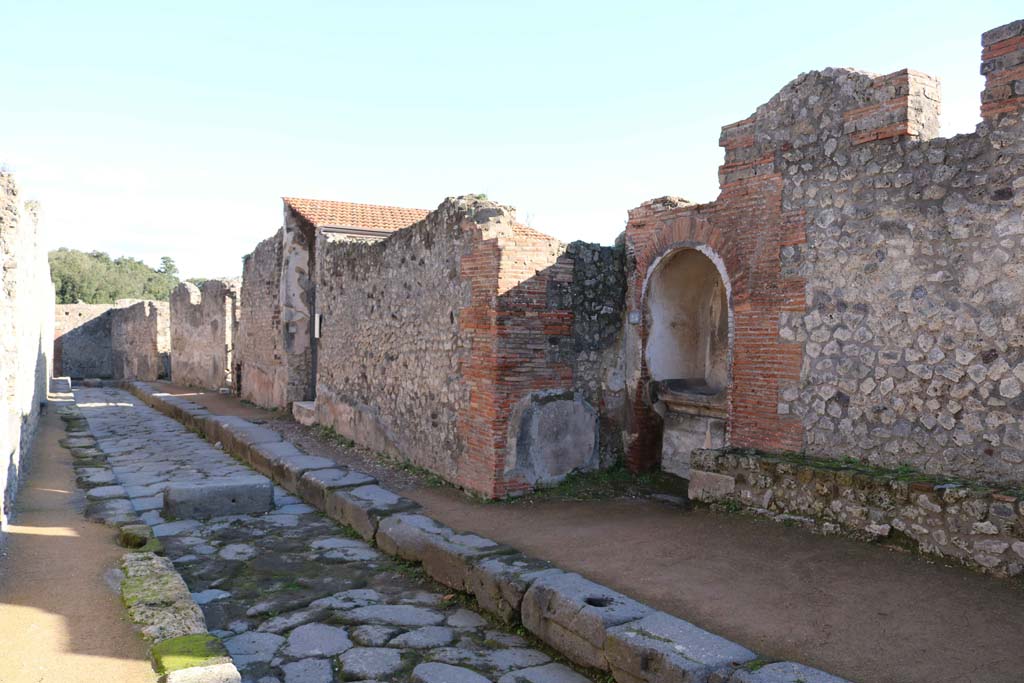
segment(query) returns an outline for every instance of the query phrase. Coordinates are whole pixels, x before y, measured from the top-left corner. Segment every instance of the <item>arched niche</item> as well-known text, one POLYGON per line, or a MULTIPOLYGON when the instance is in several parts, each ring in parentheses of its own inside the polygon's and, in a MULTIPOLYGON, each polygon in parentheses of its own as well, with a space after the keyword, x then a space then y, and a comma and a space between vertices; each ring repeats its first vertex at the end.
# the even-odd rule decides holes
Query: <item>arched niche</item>
POLYGON ((647 293, 648 332, 645 354, 651 378, 658 382, 674 384, 681 390, 704 395, 719 394, 727 388, 729 380, 730 341, 728 289, 715 262, 698 249, 684 248, 671 253, 658 263, 648 282, 647 293))
POLYGON ((691 452, 696 448, 722 448, 726 442, 727 420, 727 397, 730 380, 732 325, 730 287, 722 262, 713 252, 701 246, 679 248, 668 253, 652 266, 645 286, 646 326, 645 360, 651 379, 651 398, 664 420, 662 440, 662 469, 685 478, 689 477, 691 452))

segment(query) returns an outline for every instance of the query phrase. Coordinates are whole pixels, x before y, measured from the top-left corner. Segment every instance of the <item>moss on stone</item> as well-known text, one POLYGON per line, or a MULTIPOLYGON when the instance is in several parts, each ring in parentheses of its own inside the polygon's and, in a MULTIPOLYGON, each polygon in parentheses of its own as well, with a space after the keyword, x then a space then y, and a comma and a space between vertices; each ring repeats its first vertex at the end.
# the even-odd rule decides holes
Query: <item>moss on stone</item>
POLYGON ((140 549, 145 547, 151 540, 155 540, 151 529, 148 525, 142 524, 130 524, 120 527, 118 541, 121 546, 132 549, 140 549))
POLYGON ((197 634, 174 637, 155 644, 150 651, 156 671, 161 675, 183 669, 214 664, 224 661, 228 661, 228 655, 221 641, 215 636, 208 634, 197 634))

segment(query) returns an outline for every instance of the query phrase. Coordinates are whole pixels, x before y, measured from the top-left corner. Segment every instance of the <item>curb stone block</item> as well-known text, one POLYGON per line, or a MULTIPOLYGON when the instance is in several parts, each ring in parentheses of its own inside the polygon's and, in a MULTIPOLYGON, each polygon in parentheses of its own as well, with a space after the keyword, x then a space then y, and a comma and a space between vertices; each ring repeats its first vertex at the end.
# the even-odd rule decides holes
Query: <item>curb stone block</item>
POLYGON ((755 653, 737 644, 699 628, 690 623, 662 612, 655 612, 639 620, 609 629, 605 645, 605 654, 610 668, 617 680, 636 681, 655 683, 668 680, 689 683, 704 682, 712 672, 728 674, 738 666, 756 659, 755 653))
POLYGON ((174 671, 161 678, 161 683, 241 683, 241 676, 233 663, 224 663, 208 666, 196 667, 174 671))
POLYGON ((515 551, 511 548, 474 534, 460 534, 422 514, 400 514, 391 516, 381 521, 376 537, 377 544, 384 552, 408 560, 420 562, 428 575, 439 583, 461 591, 468 591, 468 577, 473 567, 480 559, 498 554, 510 554, 515 551))
POLYGON ((293 455, 279 458, 273 463, 272 468, 273 479, 286 490, 293 494, 298 493, 298 481, 305 472, 318 470, 333 469, 337 467, 337 463, 327 458, 304 454, 300 455, 293 455))
POLYGON ((297 495, 310 505, 323 512, 326 510, 326 499, 332 490, 343 488, 352 488, 360 486, 376 484, 377 480, 370 476, 357 471, 340 468, 307 471, 302 475, 297 484, 297 495))
POLYGON ((119 527, 128 524, 135 524, 139 522, 139 518, 128 498, 112 498, 88 503, 85 510, 85 515, 87 519, 98 521, 109 526, 119 527))
POLYGON ((128 610, 129 618, 140 627, 144 636, 155 642, 188 635, 205 635, 207 631, 203 614, 194 601, 186 585, 169 560, 151 553, 130 553, 122 557, 121 564, 124 575, 121 584, 122 599, 128 610))
POLYGON ((325 499, 326 514, 330 518, 350 526, 366 540, 372 542, 376 534, 380 520, 398 513, 409 512, 419 509, 419 505, 377 485, 368 485, 350 489, 341 489, 333 491, 325 499))
POLYGON ((284 441, 268 443, 257 444, 250 447, 247 456, 243 457, 236 452, 229 452, 234 456, 248 464, 259 473, 274 480, 274 467, 277 462, 286 458, 299 457, 306 455, 290 442, 284 441))
POLYGON ((741 669, 737 671, 728 679, 729 683, 851 683, 845 679, 840 678, 816 669, 792 662, 776 662, 762 667, 755 671, 741 669))
POLYGON ((731 476, 691 469, 688 490, 688 497, 692 500, 697 500, 703 502, 715 502, 735 491, 735 478, 731 476))
POLYGON ((268 428, 260 426, 242 418, 233 416, 216 416, 205 421, 207 438, 212 442, 220 442, 225 452, 236 456, 244 462, 251 462, 252 458, 251 452, 254 446, 282 442, 282 437, 276 432, 268 428))
POLYGON ((183 409, 181 422, 188 428, 199 433, 205 437, 205 432, 208 422, 214 418, 214 415, 207 409, 197 404, 193 404, 183 409))
POLYGON ((649 607, 576 574, 562 573, 538 578, 527 591, 522 602, 521 620, 525 628, 577 664, 605 671, 609 669, 604 651, 607 632, 613 627, 640 619, 655 611, 649 607))
POLYGON ((508 622, 515 621, 518 617, 524 595, 535 580, 543 576, 549 576, 564 572, 545 561, 532 558, 519 553, 510 555, 490 557, 481 560, 472 567, 466 579, 466 590, 474 595, 480 607, 508 622))
POLYGON ((206 668, 213 665, 230 664, 231 660, 222 642, 215 636, 205 633, 166 639, 151 646, 150 655, 158 673, 167 674, 180 670, 193 670, 197 668, 206 668))
POLYGON ((163 492, 163 511, 165 517, 181 519, 203 519, 217 516, 269 512, 274 506, 273 484, 264 478, 255 476, 245 477, 240 476, 227 479, 171 484, 163 492))

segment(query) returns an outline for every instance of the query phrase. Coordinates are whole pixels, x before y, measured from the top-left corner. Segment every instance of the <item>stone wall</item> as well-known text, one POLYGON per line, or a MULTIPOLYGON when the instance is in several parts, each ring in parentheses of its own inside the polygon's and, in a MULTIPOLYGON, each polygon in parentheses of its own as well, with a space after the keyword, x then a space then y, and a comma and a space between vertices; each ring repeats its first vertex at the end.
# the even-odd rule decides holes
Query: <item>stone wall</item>
POLYGON ((114 378, 147 381, 170 377, 170 326, 169 303, 161 301, 119 301, 110 314, 112 374, 114 378))
POLYGON ((231 387, 233 375, 232 355, 234 339, 237 335, 239 290, 240 283, 236 280, 207 280, 199 287, 187 282, 180 283, 172 292, 170 298, 171 376, 174 382, 183 385, 216 390, 231 387))
POLYGON ((924 553, 950 558, 1000 576, 1015 576, 1024 571, 1024 500, 1019 491, 995 490, 962 482, 939 480, 908 471, 887 471, 863 465, 793 456, 775 457, 754 452, 699 450, 693 453, 689 491, 690 499, 735 508, 739 506, 784 522, 800 524, 826 534, 842 533, 865 539, 908 544, 924 553))
POLYGON ((113 378, 112 310, 113 304, 56 304, 55 309, 54 346, 54 375, 67 376, 73 379, 94 378, 113 378))
POLYGON ((0 337, 0 375, 3 383, 0 404, 0 542, 10 519, 21 473, 25 466, 38 423, 41 407, 46 400, 52 348, 54 291, 50 276, 45 244, 38 226, 38 206, 21 200, 15 180, 10 173, 0 171, 0 327, 5 331, 0 337))
MULTIPOLYGON (((912 70, 882 76, 846 69, 828 69, 799 76, 748 119, 723 128, 721 143, 727 154, 720 172, 721 194, 714 203, 698 206, 671 198, 652 201, 631 212, 626 236, 630 273, 626 363, 632 410, 628 441, 631 463, 638 468, 658 462, 661 419, 652 400, 643 350, 647 342, 646 283, 661 259, 682 249, 700 249, 718 259, 730 287, 732 363, 728 400, 728 443, 777 451, 803 451, 825 457, 853 456, 878 465, 915 467, 925 472, 997 482, 1024 482, 1024 436, 1019 427, 1024 411, 1024 320, 1018 304, 1024 294, 1024 220, 1024 134, 1018 97, 991 109, 973 134, 937 139, 938 83, 912 70)), ((987 101, 1019 82, 1024 23, 1019 22, 986 34, 987 101)))
POLYGON ((280 297, 282 260, 282 231, 263 241, 244 259, 239 311, 238 337, 235 346, 235 372, 238 383, 235 389, 243 399, 265 408, 283 408, 293 401, 302 399, 303 395, 292 389, 289 383, 283 344, 280 297))
POLYGON ((367 244, 319 238, 316 295, 323 330, 318 343, 316 418, 360 443, 428 469, 461 486, 487 496, 501 496, 559 480, 571 471, 593 469, 615 457, 618 435, 602 443, 597 412, 607 404, 613 423, 623 390, 615 371, 623 294, 620 250, 578 244, 570 247, 516 222, 512 210, 475 196, 447 200, 425 220, 397 232, 382 242, 367 244))
POLYGON ((118 300, 113 304, 56 304, 54 317, 53 368, 54 376, 67 376, 73 379, 100 378, 152 380, 169 376, 170 333, 169 328, 169 304, 161 301, 118 300))
POLYGON ((461 215, 444 215, 400 231, 379 243, 336 241, 321 235, 318 241, 317 311, 322 317, 320 338, 318 342, 317 419, 375 450, 414 463, 455 481, 466 449, 457 427, 457 417, 469 399, 459 373, 470 345, 459 325, 459 316, 469 301, 469 286, 460 279, 461 263, 471 244, 460 223, 461 215))
POLYGON ((311 334, 311 313, 316 306, 313 276, 316 266, 316 250, 317 228, 286 203, 284 209, 284 224, 281 234, 281 274, 279 295, 284 362, 287 373, 287 395, 295 400, 309 400, 313 398, 315 381, 313 377, 316 360, 311 334))

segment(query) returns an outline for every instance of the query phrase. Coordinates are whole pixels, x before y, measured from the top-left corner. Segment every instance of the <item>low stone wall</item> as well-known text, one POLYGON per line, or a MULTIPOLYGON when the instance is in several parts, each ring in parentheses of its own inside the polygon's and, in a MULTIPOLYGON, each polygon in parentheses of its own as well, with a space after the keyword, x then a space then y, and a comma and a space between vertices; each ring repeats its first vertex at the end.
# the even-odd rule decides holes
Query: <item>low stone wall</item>
POLYGON ((160 301, 140 301, 132 303, 118 301, 118 308, 110 312, 112 373, 115 379, 133 379, 149 381, 170 377, 170 342, 169 303, 160 301))
POLYGON ((124 299, 111 304, 59 304, 55 305, 53 342, 54 376, 67 376, 73 379, 100 378, 152 380, 169 377, 170 351, 169 304, 161 301, 141 301, 124 299))
POLYGON ((173 381, 179 384, 215 390, 232 385, 232 359, 233 341, 237 334, 239 289, 240 283, 236 280, 207 280, 199 287, 187 282, 180 283, 171 293, 170 303, 171 355, 171 374, 173 381))
POLYGON ((1019 490, 998 490, 966 482, 946 481, 930 478, 906 469, 889 471, 858 464, 791 456, 771 456, 743 450, 696 450, 692 455, 689 495, 692 500, 748 509, 786 521, 795 521, 825 533, 842 533, 865 539, 907 541, 925 553, 950 558, 998 576, 1015 576, 1024 571, 1024 494, 1019 490))
POLYGON ((109 304, 59 304, 55 305, 54 346, 54 375, 74 378, 113 378, 113 350, 111 312, 115 305, 109 304))
POLYGON ((21 201, 15 180, 11 174, 0 171, 0 330, 0 376, 2 383, 0 394, 0 542, 12 511, 20 477, 34 438, 42 405, 46 400, 52 348, 54 288, 51 281, 45 245, 37 220, 37 205, 21 201))

